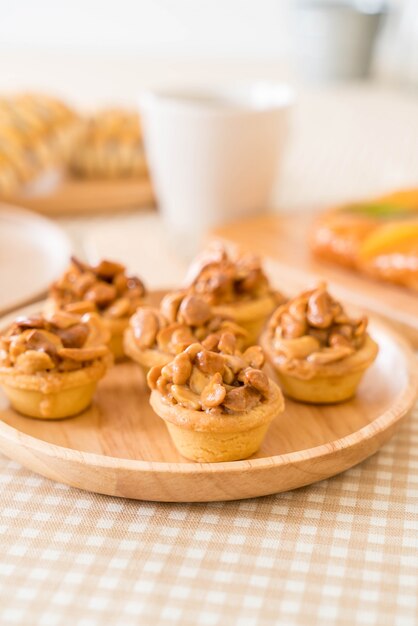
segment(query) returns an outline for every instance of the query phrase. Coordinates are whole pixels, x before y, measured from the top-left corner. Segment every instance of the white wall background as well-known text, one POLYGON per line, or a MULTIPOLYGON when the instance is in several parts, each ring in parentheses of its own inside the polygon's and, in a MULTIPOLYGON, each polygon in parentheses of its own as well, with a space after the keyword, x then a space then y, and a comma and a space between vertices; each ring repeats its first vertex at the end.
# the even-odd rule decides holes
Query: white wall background
MULTIPOLYGON (((98 103, 133 103, 141 87, 170 82, 192 83, 225 82, 264 79, 296 81, 297 77, 293 64, 295 18, 293 10, 299 0, 4 0, 0 0, 0 92, 27 89, 49 90, 84 106, 94 106, 98 103)), ((404 6, 404 10, 393 23, 387 34, 386 45, 382 50, 379 73, 395 80, 399 77, 418 85, 418 0, 390 0, 394 6, 404 6)), ((382 0, 355 0, 359 2, 374 3, 382 0)))
POLYGON ((46 89, 71 99, 77 104, 88 106, 102 103, 133 102, 142 87, 167 82, 216 82, 265 78, 280 79, 289 77, 289 0, 73 0, 65 2, 57 0, 0 0, 0 92, 22 89, 46 89))
POLYGON ((71 51, 137 55, 154 57, 159 56, 222 58, 280 59, 287 53, 289 38, 287 25, 288 15, 288 0, 73 0, 65 2, 57 0, 1 0, 0 45, 71 51))

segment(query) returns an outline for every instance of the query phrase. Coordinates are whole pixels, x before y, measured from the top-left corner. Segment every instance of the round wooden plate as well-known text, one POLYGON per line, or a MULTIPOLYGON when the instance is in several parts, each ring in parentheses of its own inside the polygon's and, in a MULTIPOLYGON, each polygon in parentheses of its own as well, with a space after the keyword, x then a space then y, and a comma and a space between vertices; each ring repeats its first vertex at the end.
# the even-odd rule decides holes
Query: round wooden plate
MULTIPOLYGON (((94 405, 78 417, 57 421, 42 421, 24 417, 11 410, 4 396, 0 396, 0 451, 35 472, 54 480, 89 491, 143 500, 180 502, 230 500, 266 495, 296 488, 333 476, 353 466, 376 452, 393 434, 400 421, 413 406, 418 385, 417 363, 414 354, 402 338, 382 323, 373 321, 370 325, 371 333, 380 346, 379 356, 364 378, 355 399, 340 405, 315 407, 286 400, 286 411, 274 420, 259 453, 246 461, 212 464, 189 463, 179 455, 171 442, 164 424, 150 408, 144 378, 135 363, 116 365, 99 385, 94 405)), ((1 321, 3 327, 10 317, 1 321)), ((23 312, 34 311, 33 306, 23 312)))

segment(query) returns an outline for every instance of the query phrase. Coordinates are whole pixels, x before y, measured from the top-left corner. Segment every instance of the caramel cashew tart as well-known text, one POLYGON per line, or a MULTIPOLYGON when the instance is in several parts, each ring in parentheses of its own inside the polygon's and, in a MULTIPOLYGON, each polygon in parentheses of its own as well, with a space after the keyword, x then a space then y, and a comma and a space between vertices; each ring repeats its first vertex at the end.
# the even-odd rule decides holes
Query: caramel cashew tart
POLYGON ((377 345, 367 332, 368 321, 366 317, 352 318, 347 314, 342 305, 330 295, 325 284, 321 284, 314 289, 302 293, 278 308, 272 316, 262 339, 262 344, 270 361, 274 366, 285 394, 294 399, 314 403, 332 403, 346 400, 353 396, 364 373, 376 358, 378 351, 377 345))
POLYGON ((13 408, 25 415, 38 418, 63 418, 78 414, 90 404, 98 381, 102 378, 113 359, 108 347, 109 333, 96 313, 86 313, 82 316, 60 311, 46 315, 35 315, 28 317, 18 317, 0 337, 0 383, 13 408))
POLYGON ((147 379, 152 392, 150 402, 157 415, 164 420, 175 446, 182 455, 194 461, 203 462, 233 461, 249 457, 259 449, 271 421, 284 410, 283 395, 278 387, 262 370, 265 355, 259 346, 248 347, 243 353, 233 348, 233 339, 229 333, 222 333, 214 350, 206 349, 202 343, 192 343, 165 366, 155 366, 149 371, 147 379))
POLYGON ((124 358, 123 341, 123 335, 131 316, 139 306, 143 303, 146 296, 146 290, 143 283, 138 277, 127 275, 125 266, 117 262, 108 260, 103 260, 95 266, 82 262, 73 256, 70 265, 63 275, 50 286, 49 298, 46 304, 46 312, 61 310, 71 313, 82 314, 88 312, 96 312, 101 318, 110 335, 110 347, 116 360, 124 358))
POLYGON ((190 293, 202 296, 212 305, 217 313, 231 318, 249 333, 247 346, 255 343, 267 319, 277 305, 285 300, 279 292, 273 290, 263 269, 259 257, 249 254, 231 254, 221 245, 214 244, 195 259, 190 268, 186 280, 186 289, 190 293))

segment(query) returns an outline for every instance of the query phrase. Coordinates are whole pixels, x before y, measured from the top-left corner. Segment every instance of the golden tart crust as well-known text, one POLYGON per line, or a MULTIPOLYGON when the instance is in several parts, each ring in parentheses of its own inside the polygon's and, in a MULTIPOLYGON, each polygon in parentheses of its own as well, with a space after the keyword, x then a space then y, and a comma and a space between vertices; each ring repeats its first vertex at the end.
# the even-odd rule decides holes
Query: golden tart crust
POLYGON ((143 349, 138 347, 132 329, 128 327, 125 331, 124 336, 124 351, 126 355, 141 366, 145 374, 149 371, 149 369, 155 366, 164 366, 172 360, 173 356, 160 351, 156 349, 145 348, 143 349))
POLYGON ((257 341, 267 320, 277 304, 277 298, 270 295, 266 295, 254 301, 248 302, 241 302, 234 304, 214 306, 214 311, 219 315, 231 318, 239 325, 247 331, 248 336, 246 342, 246 346, 254 345, 257 341))
POLYGON ((25 375, 10 376, 9 372, 0 371, 0 383, 14 408, 21 413, 28 416, 45 419, 55 419, 66 418, 82 412, 91 404, 98 380, 105 375, 108 365, 105 361, 101 360, 86 368, 77 372, 62 373, 44 377, 25 375))

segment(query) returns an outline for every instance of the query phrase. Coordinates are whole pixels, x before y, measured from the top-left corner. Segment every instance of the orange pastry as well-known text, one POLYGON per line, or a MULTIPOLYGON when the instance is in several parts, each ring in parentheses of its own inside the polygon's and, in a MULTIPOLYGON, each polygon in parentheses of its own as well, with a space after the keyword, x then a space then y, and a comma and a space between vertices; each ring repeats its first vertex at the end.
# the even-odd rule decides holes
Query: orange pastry
POLYGON ((311 233, 310 242, 313 253, 319 258, 361 271, 381 280, 401 285, 418 292, 418 190, 405 190, 378 198, 372 201, 345 206, 325 214, 316 221, 311 233))
POLYGON ((358 266, 367 273, 373 276, 406 286, 418 292, 418 216, 415 220, 404 220, 383 225, 375 229, 360 246, 358 254, 358 266))

